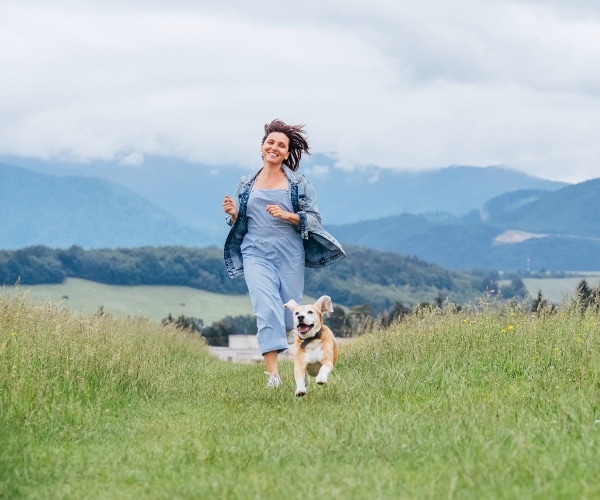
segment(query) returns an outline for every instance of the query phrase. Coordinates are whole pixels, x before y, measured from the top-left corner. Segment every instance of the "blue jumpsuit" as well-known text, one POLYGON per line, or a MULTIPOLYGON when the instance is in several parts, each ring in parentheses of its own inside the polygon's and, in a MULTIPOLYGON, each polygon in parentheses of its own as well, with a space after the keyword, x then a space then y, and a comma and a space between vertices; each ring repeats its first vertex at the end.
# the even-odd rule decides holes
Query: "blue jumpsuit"
POLYGON ((305 258, 303 244, 300 234, 293 225, 270 215, 266 210, 266 204, 276 204, 286 211, 294 212, 289 191, 282 189, 252 189, 248 201, 247 209, 248 231, 242 242, 241 248, 243 260, 244 274, 257 322, 257 334, 259 347, 261 354, 272 351, 280 352, 288 348, 285 331, 293 329, 293 319, 290 311, 284 308, 283 304, 292 299, 300 303, 303 295, 305 258))

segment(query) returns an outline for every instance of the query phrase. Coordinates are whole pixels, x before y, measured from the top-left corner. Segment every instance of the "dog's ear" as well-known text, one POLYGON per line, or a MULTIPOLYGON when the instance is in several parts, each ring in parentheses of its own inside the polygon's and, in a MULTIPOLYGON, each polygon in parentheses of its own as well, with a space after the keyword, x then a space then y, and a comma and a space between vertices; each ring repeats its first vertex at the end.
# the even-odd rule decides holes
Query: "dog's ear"
POLYGON ((333 308, 331 299, 328 295, 324 295, 319 298, 315 304, 315 307, 321 312, 333 312, 333 308))
POLYGON ((299 306, 296 301, 292 299, 293 300, 291 300, 284 304, 284 307, 290 309, 292 312, 296 310, 299 306))

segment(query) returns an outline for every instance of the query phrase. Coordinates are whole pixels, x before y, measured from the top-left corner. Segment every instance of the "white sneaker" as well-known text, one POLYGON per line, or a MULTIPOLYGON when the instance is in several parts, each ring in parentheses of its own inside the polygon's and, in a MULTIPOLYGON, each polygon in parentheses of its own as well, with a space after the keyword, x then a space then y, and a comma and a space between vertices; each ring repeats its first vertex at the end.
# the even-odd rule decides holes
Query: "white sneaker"
POLYGON ((269 375, 269 378, 267 383, 267 387, 279 387, 282 383, 280 377, 276 374, 268 373, 270 372, 265 372, 265 374, 269 375))

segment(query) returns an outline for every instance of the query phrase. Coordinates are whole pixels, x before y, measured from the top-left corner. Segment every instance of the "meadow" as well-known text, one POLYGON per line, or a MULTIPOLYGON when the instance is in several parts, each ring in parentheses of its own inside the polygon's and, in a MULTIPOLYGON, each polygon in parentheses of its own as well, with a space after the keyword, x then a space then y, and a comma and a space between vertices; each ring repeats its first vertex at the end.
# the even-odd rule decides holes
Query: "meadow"
POLYGON ((130 286, 108 285, 77 278, 67 278, 64 283, 55 284, 32 285, 25 287, 7 287, 5 292, 13 295, 25 290, 36 301, 49 301, 72 311, 92 315, 101 310, 116 315, 142 316, 158 323, 170 314, 176 318, 181 315, 202 319, 207 326, 227 316, 247 315, 253 313, 248 295, 223 295, 187 287, 152 285, 130 286))
MULTIPOLYGON (((5 292, 12 295, 26 291, 35 301, 47 301, 74 312, 92 315, 101 310, 116 315, 141 316, 158 323, 170 314, 176 318, 181 315, 202 319, 207 327, 227 316, 253 315, 249 295, 223 295, 187 287, 154 285, 132 286, 108 285, 78 278, 67 278, 64 283, 56 284, 31 285, 24 287, 6 287, 5 292)), ((555 278, 525 278, 523 281, 531 296, 535 298, 541 289, 544 298, 555 303, 561 303, 566 297, 573 297, 576 288, 582 279, 586 279, 590 287, 600 287, 600 275, 588 273, 577 277, 555 278)), ((310 301, 311 297, 305 297, 306 302, 310 301)))
POLYGON ((500 304, 487 296, 459 312, 449 307, 413 315, 385 330, 372 332, 342 346, 340 360, 325 387, 310 385, 307 397, 295 398, 291 362, 282 362, 283 387, 268 390, 262 366, 226 363, 210 355, 202 339, 142 318, 75 314, 48 301, 36 302, 27 293, 5 294, 0 296, 0 498, 122 499, 145 498, 378 498, 598 498, 600 494, 600 404, 600 316, 566 304, 556 313, 533 314, 520 304, 500 304))

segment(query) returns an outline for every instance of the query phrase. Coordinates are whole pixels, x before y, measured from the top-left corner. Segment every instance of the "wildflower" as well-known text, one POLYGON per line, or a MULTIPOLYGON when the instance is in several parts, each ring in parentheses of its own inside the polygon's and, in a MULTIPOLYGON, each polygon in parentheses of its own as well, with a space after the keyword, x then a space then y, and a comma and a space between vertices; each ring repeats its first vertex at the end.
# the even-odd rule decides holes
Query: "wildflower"
POLYGON ((504 329, 501 329, 500 333, 506 333, 507 331, 507 330, 503 328, 504 329))
POLYGON ((17 335, 17 334, 14 330, 12 333, 11 331, 11 336, 14 337, 18 336, 17 335))
POLYGON ((514 326, 513 325, 509 325, 508 328, 509 331, 513 331, 514 330, 514 326))

